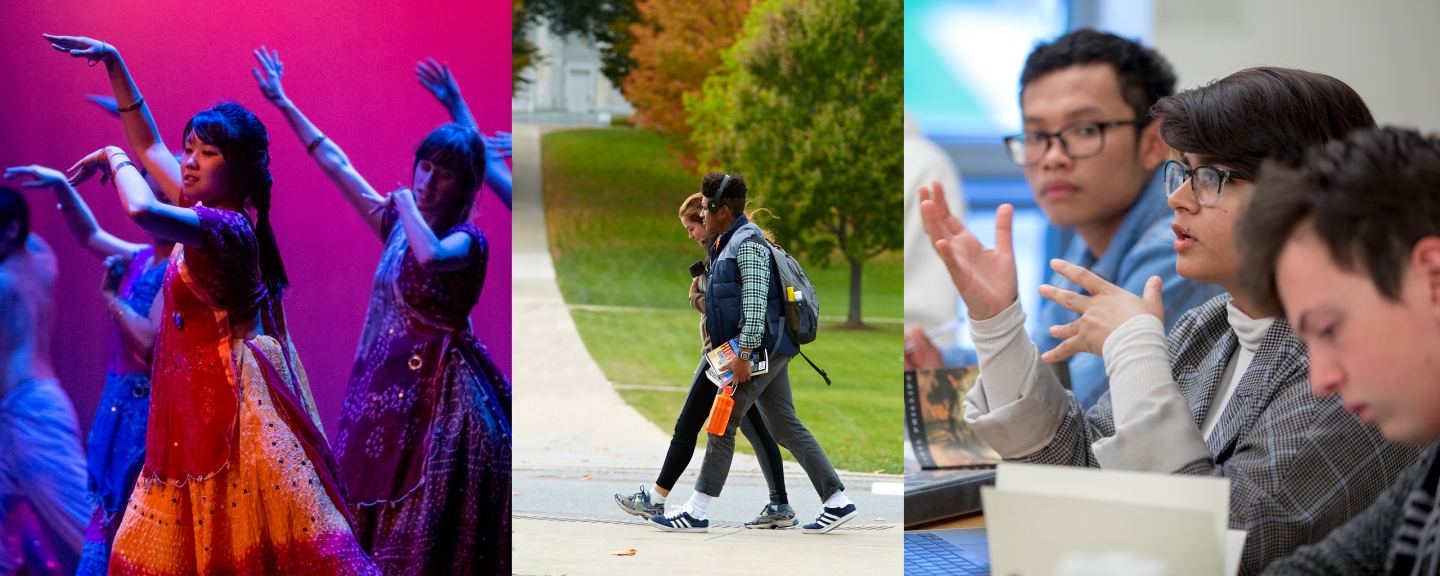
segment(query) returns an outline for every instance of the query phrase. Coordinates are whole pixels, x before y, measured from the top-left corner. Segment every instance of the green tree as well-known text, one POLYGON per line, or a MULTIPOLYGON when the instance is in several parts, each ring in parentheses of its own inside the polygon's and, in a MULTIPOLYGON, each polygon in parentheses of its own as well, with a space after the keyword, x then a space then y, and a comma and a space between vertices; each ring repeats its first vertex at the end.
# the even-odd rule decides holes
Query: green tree
POLYGON ((824 266, 837 248, 850 268, 850 290, 846 326, 861 327, 861 281, 864 262, 886 251, 902 249, 903 210, 903 0, 766 0, 754 7, 735 45, 726 52, 722 65, 706 80, 700 95, 685 97, 702 170, 720 167, 745 173, 751 190, 778 216, 768 224, 784 246, 824 266))
POLYGON ((599 50, 602 64, 601 71, 614 86, 621 86, 634 63, 629 54, 634 41, 629 26, 640 19, 633 0, 527 0, 526 8, 531 14, 545 19, 551 32, 561 36, 575 34, 594 42, 599 50))
POLYGON ((522 73, 540 62, 541 58, 538 54, 538 47, 528 39, 527 32, 529 27, 533 25, 536 15, 527 8, 523 0, 512 0, 512 96, 519 90, 531 82, 522 77, 522 73))

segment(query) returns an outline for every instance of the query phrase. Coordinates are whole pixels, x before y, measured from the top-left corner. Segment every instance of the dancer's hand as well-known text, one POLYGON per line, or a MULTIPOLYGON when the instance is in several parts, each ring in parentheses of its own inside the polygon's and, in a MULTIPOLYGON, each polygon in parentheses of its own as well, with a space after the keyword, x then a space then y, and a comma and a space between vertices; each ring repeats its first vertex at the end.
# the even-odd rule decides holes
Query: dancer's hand
POLYGON ((3 178, 12 179, 27 177, 31 179, 20 184, 22 188, 35 188, 44 187, 59 188, 67 184, 67 179, 63 172, 49 168, 36 165, 7 168, 3 178))
POLYGON ((51 43, 56 50, 67 53, 76 58, 85 58, 92 66, 97 63, 118 53, 113 46, 102 41, 84 37, 62 36, 42 34, 45 39, 51 43))
POLYGON ((259 69, 252 68, 252 73, 262 94, 274 105, 281 106, 289 102, 284 92, 281 82, 281 78, 283 74, 283 64, 278 58, 278 50, 267 51, 266 47, 262 46, 253 52, 261 68, 259 69))
POLYGON ((1014 303, 1018 298, 1016 266, 1012 248, 1011 226, 1014 206, 1003 204, 996 211, 996 248, 986 249, 974 234, 967 230, 961 221, 950 212, 940 182, 933 182, 930 188, 922 186, 918 189, 924 226, 936 250, 944 262, 954 283, 965 302, 972 320, 985 320, 993 317, 1014 303))
POLYGON ((104 261, 103 265, 105 269, 105 273, 102 282, 101 290, 102 294, 113 296, 118 294, 120 285, 127 270, 130 258, 118 254, 108 256, 104 261))
POLYGON ((102 173, 102 185, 107 180, 110 174, 109 156, 116 153, 124 154, 120 148, 113 146, 107 146, 81 159, 67 171, 73 173, 67 181, 73 186, 77 186, 92 177, 97 171, 102 173))
POLYGON ((1045 362, 1059 362, 1081 351, 1101 355, 1105 341, 1114 330, 1127 321, 1142 314, 1151 314, 1163 322, 1164 316, 1160 276, 1151 277, 1145 285, 1143 299, 1107 281, 1085 268, 1062 260, 1051 260, 1052 269, 1076 283, 1093 295, 1088 297, 1049 285, 1042 285, 1039 289, 1041 295, 1071 310, 1081 314, 1081 318, 1069 324, 1054 326, 1049 329, 1051 335, 1065 340, 1054 349, 1040 356, 1045 362))
POLYGON ((512 142, 511 133, 505 132, 497 132, 495 137, 486 136, 482 131, 480 136, 485 149, 487 163, 493 158, 498 159, 512 156, 512 142))
POLYGON ((88 94, 83 97, 88 101, 94 103, 113 115, 118 116, 120 112, 117 100, 111 96, 105 96, 88 94))
POLYGON ((427 60, 418 62, 416 68, 416 76, 420 83, 444 106, 448 109, 461 105, 460 91, 447 63, 442 65, 432 58, 427 58, 427 60))

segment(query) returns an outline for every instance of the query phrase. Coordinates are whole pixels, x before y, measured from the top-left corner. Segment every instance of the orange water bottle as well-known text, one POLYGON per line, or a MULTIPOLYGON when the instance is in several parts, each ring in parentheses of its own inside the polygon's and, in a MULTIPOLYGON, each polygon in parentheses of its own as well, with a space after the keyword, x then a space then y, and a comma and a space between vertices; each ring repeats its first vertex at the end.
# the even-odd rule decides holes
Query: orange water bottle
POLYGON ((707 433, 718 436, 724 436, 734 404, 733 395, 733 386, 725 386, 721 394, 717 394, 705 429, 707 433))

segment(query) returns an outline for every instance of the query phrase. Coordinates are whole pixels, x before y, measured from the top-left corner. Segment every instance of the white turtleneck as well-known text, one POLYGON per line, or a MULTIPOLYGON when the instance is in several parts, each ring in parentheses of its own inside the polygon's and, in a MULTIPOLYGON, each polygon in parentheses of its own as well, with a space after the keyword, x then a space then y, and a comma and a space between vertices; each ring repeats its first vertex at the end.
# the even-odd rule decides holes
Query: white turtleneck
POLYGON ((1253 319, 1237 308, 1231 302, 1226 305, 1228 322, 1237 336, 1239 345, 1227 365, 1225 374, 1221 382, 1221 388, 1217 390, 1202 426, 1202 434, 1208 440, 1215 427, 1249 366, 1266 333, 1274 323, 1275 317, 1253 319))

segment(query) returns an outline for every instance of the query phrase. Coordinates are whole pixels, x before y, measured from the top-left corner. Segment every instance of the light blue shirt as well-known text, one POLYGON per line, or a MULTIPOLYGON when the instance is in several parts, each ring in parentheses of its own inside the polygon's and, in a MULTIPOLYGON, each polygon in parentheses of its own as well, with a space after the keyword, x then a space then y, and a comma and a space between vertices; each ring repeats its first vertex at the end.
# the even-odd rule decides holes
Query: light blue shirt
MULTIPOLYGON (((1224 292, 1221 287, 1180 277, 1175 268, 1176 254, 1173 248, 1175 237, 1171 227, 1174 212, 1168 207, 1162 172, 1158 169, 1138 200, 1125 217, 1105 253, 1097 260, 1082 238, 1076 235, 1060 259, 1086 268, 1107 281, 1137 295, 1142 294, 1145 283, 1152 275, 1162 278, 1162 295, 1165 311, 1165 328, 1167 333, 1183 313, 1224 292)), ((1067 360, 1072 390, 1084 409, 1089 409, 1110 386, 1102 358, 1093 354, 1079 353, 1067 360)), ((1074 322, 1081 315, 1042 297, 1039 310, 1040 328, 1031 337, 1042 352, 1055 348, 1062 341, 1048 334, 1049 327, 1074 322)), ((948 366, 972 365, 977 362, 974 351, 956 346, 942 350, 948 366)), ((1047 282, 1056 287, 1088 295, 1086 291, 1065 277, 1053 272, 1047 282)))

